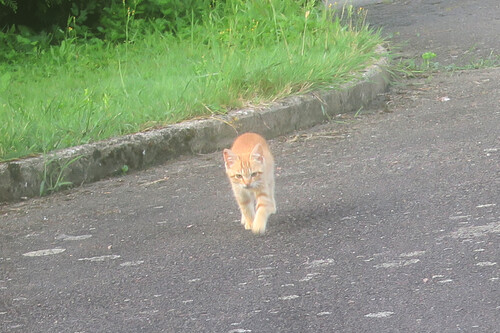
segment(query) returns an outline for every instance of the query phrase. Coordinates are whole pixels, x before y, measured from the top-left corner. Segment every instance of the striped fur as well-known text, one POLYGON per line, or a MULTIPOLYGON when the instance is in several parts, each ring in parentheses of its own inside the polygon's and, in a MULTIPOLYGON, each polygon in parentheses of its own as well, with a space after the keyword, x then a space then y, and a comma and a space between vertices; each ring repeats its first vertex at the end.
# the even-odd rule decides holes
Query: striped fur
POLYGON ((242 215, 241 222, 247 230, 251 229, 254 234, 263 234, 266 229, 268 217, 277 211, 274 196, 274 159, 264 138, 257 134, 253 133, 246 133, 236 138, 231 148, 223 151, 226 173, 231 183, 234 195, 240 209, 242 215))

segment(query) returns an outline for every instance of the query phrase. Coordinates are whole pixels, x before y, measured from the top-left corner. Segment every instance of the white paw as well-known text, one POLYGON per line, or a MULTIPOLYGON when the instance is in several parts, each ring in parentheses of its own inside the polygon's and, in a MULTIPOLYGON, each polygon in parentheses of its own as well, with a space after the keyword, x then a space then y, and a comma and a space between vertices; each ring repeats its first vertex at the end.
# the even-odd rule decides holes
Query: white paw
POLYGON ((257 224, 255 223, 252 227, 252 233, 257 235, 259 234, 261 235, 265 233, 266 227, 264 224, 257 224))

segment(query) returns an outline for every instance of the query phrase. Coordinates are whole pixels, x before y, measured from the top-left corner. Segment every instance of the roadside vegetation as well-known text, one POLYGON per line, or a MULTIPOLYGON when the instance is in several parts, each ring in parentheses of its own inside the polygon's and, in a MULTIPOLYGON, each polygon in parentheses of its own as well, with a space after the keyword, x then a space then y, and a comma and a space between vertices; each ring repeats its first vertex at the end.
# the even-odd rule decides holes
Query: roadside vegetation
POLYGON ((434 73, 446 71, 451 72, 466 70, 500 67, 500 56, 492 53, 487 58, 478 58, 470 59, 468 63, 464 65, 458 65, 454 64, 444 65, 439 63, 439 58, 435 52, 426 52, 421 54, 420 59, 405 59, 401 58, 397 59, 397 53, 391 54, 393 58, 393 65, 391 70, 395 78, 431 77, 434 73))
MULTIPOLYGON (((131 1, 105 1, 109 7, 99 8, 96 1, 80 1, 87 7, 81 7, 74 1, 64 25, 37 31, 22 25, 4 26, 0 33, 0 162, 163 126, 188 119, 223 114, 232 109, 271 101, 281 97, 322 88, 335 88, 356 76, 358 72, 379 57, 375 50, 383 38, 364 23, 365 13, 361 8, 324 6, 322 1, 294 0, 261 0, 189 1, 157 0, 131 1)), ((0 0, 0 9, 16 10, 16 1, 0 0)), ((53 0, 53 6, 71 1, 53 0)))

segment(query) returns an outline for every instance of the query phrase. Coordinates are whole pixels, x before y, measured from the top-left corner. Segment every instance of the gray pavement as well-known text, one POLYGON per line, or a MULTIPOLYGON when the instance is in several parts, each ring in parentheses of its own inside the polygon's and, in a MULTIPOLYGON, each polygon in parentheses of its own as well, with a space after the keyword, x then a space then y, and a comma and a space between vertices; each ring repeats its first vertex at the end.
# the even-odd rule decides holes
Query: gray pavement
MULTIPOLYGON (((277 213, 271 217, 266 235, 258 237, 243 229, 223 169, 221 152, 185 157, 147 170, 46 197, 0 207, 0 332, 483 332, 500 332, 500 68, 486 68, 478 70, 445 72, 428 77, 403 81, 393 87, 382 104, 357 116, 344 114, 321 126, 274 139, 270 142, 277 164, 277 213)), ((497 0, 472 1, 435 1, 388 2, 369 7, 373 25, 386 25, 385 33, 393 34, 395 43, 411 38, 404 51, 409 55, 425 52, 426 39, 414 37, 410 31, 423 31, 431 15, 464 25, 464 43, 453 47, 459 56, 469 54, 471 34, 482 50, 488 47, 498 54, 498 44, 487 44, 489 32, 482 31, 479 22, 484 16, 500 18, 497 0), (412 12, 418 3, 430 12, 412 12), (464 4, 459 10, 446 10, 458 3, 464 4), (404 18, 396 13, 412 13, 404 18)), ((439 34, 446 60, 457 59, 447 53, 448 34, 439 34)))
POLYGON ((368 11, 368 21, 376 28, 381 27, 385 34, 391 38, 393 52, 399 52, 403 58, 421 60, 421 55, 425 52, 433 52, 437 56, 430 61, 454 68, 494 62, 498 67, 500 63, 500 37, 500 2, 495 0, 390 0, 386 1, 376 1, 371 5, 367 5, 368 11))

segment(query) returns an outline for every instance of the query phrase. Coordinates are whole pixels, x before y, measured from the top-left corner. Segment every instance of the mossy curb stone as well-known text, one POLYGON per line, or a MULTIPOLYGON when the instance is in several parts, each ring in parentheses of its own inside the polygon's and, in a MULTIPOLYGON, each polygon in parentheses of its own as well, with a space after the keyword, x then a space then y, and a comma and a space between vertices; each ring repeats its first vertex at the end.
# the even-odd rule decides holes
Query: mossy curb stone
POLYGON ((0 202, 15 201, 40 195, 40 189, 43 181, 45 187, 58 184, 57 179, 76 185, 93 182, 122 172, 122 167, 127 166, 128 170, 137 170, 159 164, 182 155, 197 153, 209 153, 229 146, 238 133, 250 131, 257 132, 269 139, 300 129, 307 128, 326 121, 336 114, 353 112, 366 107, 380 94, 387 90, 390 75, 387 70, 388 59, 384 58, 366 69, 358 81, 345 85, 342 89, 316 92, 300 96, 289 97, 265 107, 242 109, 217 118, 190 121, 169 126, 158 130, 130 135, 99 142, 56 151, 48 155, 8 162, 0 163, 0 202))

